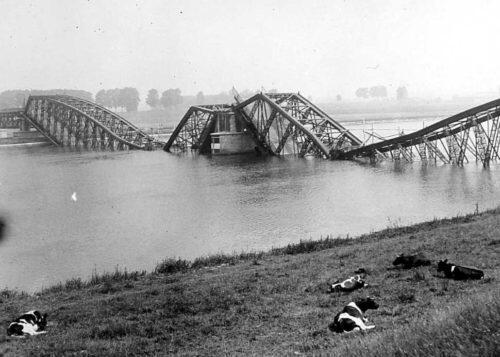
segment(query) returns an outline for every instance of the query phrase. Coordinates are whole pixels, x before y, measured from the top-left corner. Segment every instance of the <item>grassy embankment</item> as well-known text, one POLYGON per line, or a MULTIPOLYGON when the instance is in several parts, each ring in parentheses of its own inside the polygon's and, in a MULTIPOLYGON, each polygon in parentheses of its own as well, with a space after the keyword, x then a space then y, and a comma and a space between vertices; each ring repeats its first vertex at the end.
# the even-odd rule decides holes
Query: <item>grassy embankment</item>
POLYGON ((295 355, 320 353, 345 356, 496 356, 500 354, 500 208, 480 214, 433 221, 408 227, 390 228, 354 239, 338 240, 328 238, 314 242, 304 242, 268 252, 203 258, 190 262, 179 260, 167 260, 158 265, 154 273, 117 273, 98 276, 87 282, 76 279, 31 296, 7 291, 0 292, 0 324, 7 327, 9 319, 24 311, 35 308, 49 313, 48 334, 24 339, 13 339, 0 334, 0 354, 13 355, 170 355, 295 355), (402 252, 422 252, 432 259, 447 258, 454 262, 477 267, 485 270, 485 279, 480 281, 458 282, 437 277, 435 266, 406 270, 391 269, 393 257, 402 252), (336 312, 357 296, 373 295, 380 304, 380 309, 369 311, 369 320, 378 327, 366 333, 334 334, 326 329, 336 312), (367 270, 368 288, 348 294, 326 292, 329 282, 352 275, 360 266, 367 270))

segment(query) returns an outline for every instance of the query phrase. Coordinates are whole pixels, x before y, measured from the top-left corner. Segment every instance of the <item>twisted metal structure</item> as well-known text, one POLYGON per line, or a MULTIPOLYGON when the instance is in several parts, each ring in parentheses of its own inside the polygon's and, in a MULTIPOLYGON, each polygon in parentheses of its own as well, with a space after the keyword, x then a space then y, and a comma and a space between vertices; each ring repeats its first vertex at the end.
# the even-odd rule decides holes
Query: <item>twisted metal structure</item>
POLYGON ((213 130, 217 118, 226 115, 234 115, 239 123, 244 123, 246 128, 252 135, 257 146, 272 155, 283 155, 294 154, 302 157, 311 155, 316 157, 331 158, 337 158, 343 149, 362 144, 359 139, 300 94, 296 93, 259 93, 244 101, 236 94, 236 105, 193 106, 186 113, 172 134, 163 150, 170 151, 186 151, 190 149, 201 153, 208 152, 210 148, 210 134, 213 130))
POLYGON ((192 150, 202 153, 210 151, 210 134, 213 130, 217 116, 232 112, 232 106, 223 104, 221 105, 203 105, 190 107, 181 120, 175 129, 164 147, 164 151, 184 152, 192 150))
POLYGON ((500 98, 454 115, 415 132, 388 140, 343 151, 340 157, 344 159, 352 159, 358 157, 376 157, 377 153, 389 153, 394 160, 403 160, 410 162, 417 160, 448 163, 460 165, 473 159, 482 162, 485 167, 489 166, 491 160, 500 160, 499 150, 500 140, 500 98))
POLYGON ((154 139, 120 116, 97 104, 78 98, 62 95, 53 96, 30 96, 28 100, 22 117, 30 122, 30 124, 47 137, 54 145, 83 148, 93 150, 119 150, 134 149, 151 150, 155 145, 164 143, 156 143, 154 139))
POLYGON ((276 155, 294 154, 300 157, 311 156, 335 159, 339 157, 342 151, 362 143, 358 138, 299 93, 259 93, 244 101, 240 101, 237 95, 235 98, 238 103, 234 108, 235 112, 244 119, 258 143, 271 154, 276 155))

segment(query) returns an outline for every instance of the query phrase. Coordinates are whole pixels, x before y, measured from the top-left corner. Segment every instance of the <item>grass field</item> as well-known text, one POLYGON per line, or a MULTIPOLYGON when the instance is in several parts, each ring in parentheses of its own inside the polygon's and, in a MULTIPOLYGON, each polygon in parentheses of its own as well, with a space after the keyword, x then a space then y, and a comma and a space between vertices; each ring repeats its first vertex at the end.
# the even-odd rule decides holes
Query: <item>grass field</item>
POLYGON ((176 355, 310 355, 317 354, 342 356, 500 356, 500 209, 480 214, 433 221, 406 227, 391 228, 352 239, 341 240, 328 238, 318 241, 306 241, 267 252, 203 257, 192 262, 170 259, 160 263, 154 272, 116 272, 93 277, 89 282, 75 279, 32 295, 7 290, 0 292, 0 323, 6 327, 11 319, 23 312, 35 308, 49 314, 48 334, 22 339, 0 336, 0 354, 44 356, 61 355, 93 356, 176 355), (478 281, 453 281, 437 276, 435 265, 409 270, 393 269, 391 262, 401 252, 422 252, 435 261, 444 257, 455 263, 484 269, 485 279, 478 281), (335 315, 343 306, 358 296, 373 296, 380 304, 379 310, 370 310, 368 316, 375 329, 365 333, 335 334, 326 328, 335 315), (350 294, 328 293, 328 283, 350 276, 360 267, 366 268, 368 287, 350 294))

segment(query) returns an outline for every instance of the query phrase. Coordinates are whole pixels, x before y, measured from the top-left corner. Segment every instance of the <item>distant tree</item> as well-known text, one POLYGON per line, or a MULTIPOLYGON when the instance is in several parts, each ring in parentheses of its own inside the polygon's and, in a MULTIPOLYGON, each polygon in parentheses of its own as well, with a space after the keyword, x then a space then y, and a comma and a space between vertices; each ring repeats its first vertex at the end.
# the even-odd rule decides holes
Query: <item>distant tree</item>
POLYGON ((118 108, 123 108, 121 101, 120 93, 120 89, 116 88, 112 89, 107 90, 107 93, 109 101, 109 107, 110 107, 114 108, 115 112, 118 108))
POLYGON ((148 92, 147 98, 146 99, 146 103, 152 108, 156 108, 159 104, 160 101, 158 91, 155 89, 150 89, 148 92))
POLYGON ((278 90, 275 88, 273 88, 269 90, 268 93, 278 93, 278 90))
POLYGON ((397 88, 397 100, 404 100, 408 98, 408 92, 406 87, 405 86, 401 86, 397 88))
POLYGON ((119 96, 119 101, 121 108, 125 108, 126 112, 137 111, 138 105, 140 101, 139 93, 137 89, 132 87, 127 87, 120 89, 119 96))
POLYGON ((367 88, 358 88, 355 93, 357 97, 362 98, 368 98, 369 96, 369 89, 367 88))
POLYGON ((98 104, 106 107, 109 106, 109 103, 107 91, 103 89, 101 89, 96 93, 95 98, 96 103, 98 104))
POLYGON ((180 89, 176 88, 178 89, 169 89, 163 92, 160 101, 163 107, 167 108, 168 107, 175 106, 181 103, 182 103, 182 98, 180 89))
POLYGON ((336 99, 338 101, 342 101, 342 96, 339 94, 337 94, 336 99))
POLYGON ((199 91, 196 96, 196 103, 199 104, 204 104, 205 98, 205 97, 202 91, 199 91))
POLYGON ((387 97, 387 90, 385 86, 374 86, 369 89, 370 96, 374 98, 381 97, 387 97))

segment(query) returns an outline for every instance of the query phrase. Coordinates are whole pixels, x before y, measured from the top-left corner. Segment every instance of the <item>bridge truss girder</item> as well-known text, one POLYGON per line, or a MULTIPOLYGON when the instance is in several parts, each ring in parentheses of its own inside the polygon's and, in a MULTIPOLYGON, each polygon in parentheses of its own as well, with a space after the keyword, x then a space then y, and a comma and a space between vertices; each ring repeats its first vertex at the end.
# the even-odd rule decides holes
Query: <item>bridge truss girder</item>
POLYGON ((136 149, 151 150, 155 140, 124 119, 104 108, 90 102, 68 96, 30 96, 27 102, 24 115, 36 129, 42 133, 58 146, 66 146, 92 150, 119 150, 136 149))
POLYGON ((274 155, 283 155, 292 154, 300 157, 309 156, 328 158, 336 158, 338 152, 348 147, 360 145, 361 141, 309 101, 299 94, 293 93, 259 93, 244 101, 240 101, 237 95, 235 99, 239 102, 234 109, 236 114, 240 116, 247 124, 255 139, 265 150, 274 155))
POLYGON ((185 152, 189 150, 193 150, 202 153, 210 151, 209 133, 213 130, 218 113, 231 112, 231 106, 227 105, 201 105, 190 107, 177 126, 164 147, 164 151, 185 152))
POLYGON ((350 150, 343 153, 342 157, 348 159, 365 156, 376 156, 375 152, 388 153, 395 160, 403 160, 409 162, 419 159, 425 162, 431 161, 455 164, 460 166, 472 159, 482 163, 487 167, 492 160, 500 160, 500 99, 499 99, 465 111, 440 121, 423 129, 406 135, 350 150))

